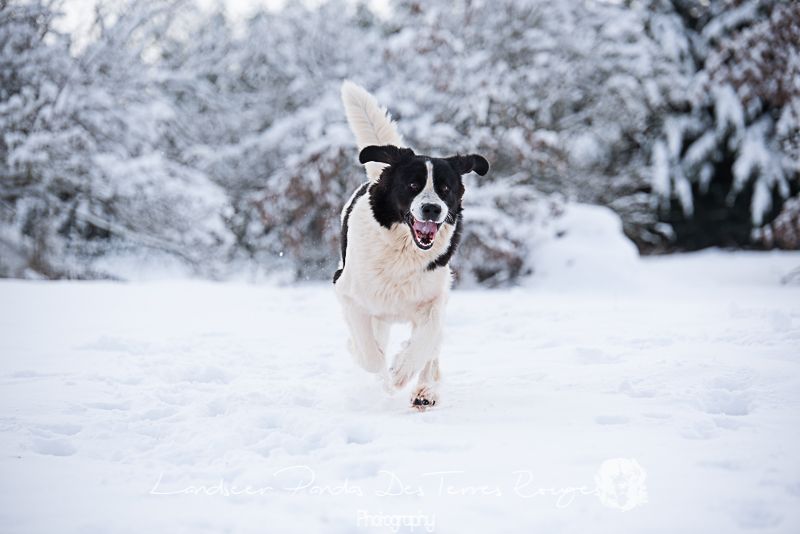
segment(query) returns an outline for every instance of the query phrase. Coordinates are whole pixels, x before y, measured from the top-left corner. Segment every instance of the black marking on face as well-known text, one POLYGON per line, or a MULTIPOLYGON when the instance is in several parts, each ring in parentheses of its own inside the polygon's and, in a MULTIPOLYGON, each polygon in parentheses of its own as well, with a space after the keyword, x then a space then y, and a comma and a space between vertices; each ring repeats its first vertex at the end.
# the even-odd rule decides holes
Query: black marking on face
POLYGON ((349 222, 349 218, 352 212, 354 206, 358 199, 366 193, 369 186, 369 182, 362 185, 356 192, 346 210, 343 218, 341 230, 341 247, 342 267, 335 272, 333 278, 333 283, 335 284, 344 270, 347 245, 347 237, 349 222))

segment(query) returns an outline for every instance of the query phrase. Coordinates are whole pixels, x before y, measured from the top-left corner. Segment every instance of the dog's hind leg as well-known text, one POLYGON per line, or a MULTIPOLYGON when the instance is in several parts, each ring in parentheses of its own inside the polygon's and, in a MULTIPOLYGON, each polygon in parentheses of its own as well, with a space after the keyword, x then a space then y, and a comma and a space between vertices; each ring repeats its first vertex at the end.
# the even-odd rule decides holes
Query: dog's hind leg
POLYGON ((417 385, 414 389, 411 398, 412 407, 420 411, 423 411, 435 405, 439 401, 438 388, 441 376, 438 357, 428 362, 423 368, 420 373, 417 385))
MULTIPOLYGON (((391 323, 374 317, 373 316, 372 321, 373 332, 377 343, 383 354, 385 355, 388 347, 391 327, 391 323)), ((390 395, 395 392, 391 375, 386 368, 385 363, 382 363, 382 367, 378 371, 384 390, 390 395)))
POLYGON ((373 317, 372 322, 373 332, 377 343, 380 348, 385 354, 388 345, 391 326, 389 322, 373 317))
POLYGON ((351 336, 348 346, 358 364, 367 371, 374 373, 384 371, 386 366, 384 351, 379 344, 372 326, 372 317, 349 299, 343 298, 343 305, 344 315, 349 328, 351 336))

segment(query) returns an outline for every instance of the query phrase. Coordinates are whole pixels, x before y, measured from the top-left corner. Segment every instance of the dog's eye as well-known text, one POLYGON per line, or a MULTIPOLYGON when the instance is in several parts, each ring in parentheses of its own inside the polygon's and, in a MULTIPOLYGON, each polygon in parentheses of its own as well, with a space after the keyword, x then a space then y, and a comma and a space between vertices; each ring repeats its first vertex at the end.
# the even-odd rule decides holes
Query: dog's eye
POLYGON ((442 192, 446 194, 447 193, 448 193, 450 189, 447 185, 443 185, 441 188, 442 192))
POLYGON ((415 182, 411 182, 409 185, 409 189, 413 191, 417 191, 420 189, 420 185, 419 184, 415 182))

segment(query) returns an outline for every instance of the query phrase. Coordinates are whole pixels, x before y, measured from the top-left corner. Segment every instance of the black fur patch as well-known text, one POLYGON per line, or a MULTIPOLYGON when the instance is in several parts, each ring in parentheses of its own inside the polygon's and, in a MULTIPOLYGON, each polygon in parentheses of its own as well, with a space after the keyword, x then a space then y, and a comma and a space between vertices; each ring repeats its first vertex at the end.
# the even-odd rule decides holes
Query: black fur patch
POLYGON ((358 189, 346 211, 342 222, 341 235, 341 246, 342 268, 336 270, 333 277, 333 283, 335 284, 344 270, 347 245, 347 237, 350 215, 357 200, 367 192, 369 186, 369 182, 365 183, 358 189))
POLYGON ((489 164, 487 160, 481 156, 476 154, 464 155, 458 155, 447 158, 448 163, 460 174, 466 174, 473 171, 482 176, 488 172, 489 168, 489 164))
POLYGON ((411 203, 417 192, 410 191, 407 184, 413 181, 417 183, 420 190, 425 184, 427 171, 423 163, 415 162, 416 164, 405 165, 403 180, 393 180, 393 173, 387 172, 393 167, 387 167, 370 192, 370 203, 374 217, 379 224, 389 230, 395 224, 404 222, 409 211, 411 203))
POLYGON ((401 148, 391 145, 387 145, 379 146, 371 145, 363 148, 359 155, 359 161, 363 164, 369 162, 379 162, 391 165, 396 165, 401 162, 409 159, 415 156, 413 150, 406 148, 401 148))

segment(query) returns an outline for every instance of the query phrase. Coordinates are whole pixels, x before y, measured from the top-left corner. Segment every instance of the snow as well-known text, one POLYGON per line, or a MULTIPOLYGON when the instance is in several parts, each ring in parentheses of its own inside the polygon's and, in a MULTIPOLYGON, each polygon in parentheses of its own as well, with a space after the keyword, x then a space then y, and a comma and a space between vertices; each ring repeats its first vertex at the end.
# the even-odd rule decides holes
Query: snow
POLYGON ((676 169, 675 174, 675 181, 674 188, 681 205, 683 212, 686 217, 691 217, 694 213, 694 201, 689 180, 680 169, 676 169))
POLYGON ((579 135, 568 141, 568 150, 569 156, 576 165, 584 167, 590 167, 603 158, 602 149, 594 134, 588 132, 579 135))
MULTIPOLYGON (((734 136, 738 136, 740 132, 744 130, 745 124, 744 112, 739 98, 734 89, 728 85, 715 88, 714 95, 714 105, 717 131, 723 131, 729 127, 734 136)), ((730 144, 735 141, 729 141, 730 144)))
POLYGON ((653 152, 653 170, 651 183, 654 194, 654 201, 659 203, 662 207, 667 203, 671 193, 671 187, 669 170, 669 158, 666 145, 663 141, 658 141, 654 143, 653 152))
MULTIPOLYGON (((421 414, 408 409, 408 392, 387 398, 373 378, 357 369, 344 351, 346 333, 329 283, 290 287, 169 280, 133 283, 0 281, 0 530, 7 532, 428 532, 666 532, 800 532, 800 460, 795 449, 800 435, 800 287, 779 285, 780 278, 800 263, 800 253, 705 252, 629 262, 621 248, 622 273, 631 283, 570 284, 570 270, 554 271, 540 283, 515 289, 454 291, 448 310, 442 364, 445 379, 441 406, 421 414), (634 487, 625 500, 613 491, 617 475, 634 487)), ((605 215, 583 211, 572 216, 601 221, 605 215)), ((591 234, 564 238, 592 242, 591 234)), ((594 241, 602 249, 603 229, 594 241)))
POLYGON ((622 287, 633 282, 639 268, 638 255, 635 245, 622 234, 622 220, 609 208, 567 202, 563 207, 563 211, 554 223, 554 237, 548 235, 533 245, 530 262, 533 266, 534 276, 526 280, 526 284, 546 287, 550 289, 569 287, 591 288, 599 284, 616 284, 622 287))
POLYGON ((757 176, 753 188, 753 197, 751 203, 751 213, 752 221, 755 227, 761 226, 766 215, 772 207, 772 194, 775 189, 782 199, 788 197, 790 191, 789 186, 783 174, 779 159, 774 156, 764 142, 764 131, 768 128, 767 121, 762 120, 747 129, 737 158, 733 166, 734 182, 734 191, 738 192, 748 183, 753 175, 757 176))

